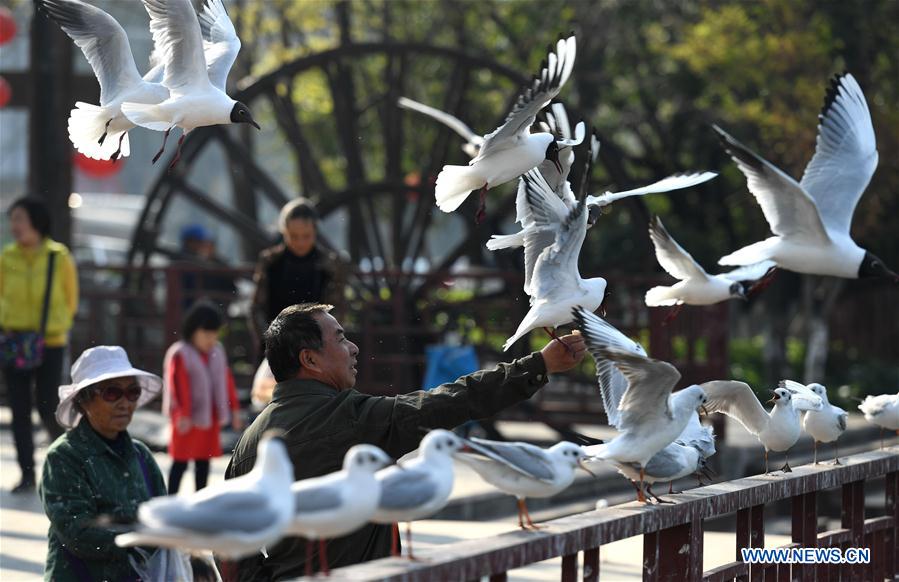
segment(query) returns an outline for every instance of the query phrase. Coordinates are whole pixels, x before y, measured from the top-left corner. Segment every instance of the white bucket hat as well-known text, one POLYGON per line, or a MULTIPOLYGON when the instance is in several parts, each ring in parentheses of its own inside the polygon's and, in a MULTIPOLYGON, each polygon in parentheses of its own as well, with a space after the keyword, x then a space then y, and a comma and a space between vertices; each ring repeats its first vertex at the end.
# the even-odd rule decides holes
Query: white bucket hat
POLYGON ((108 379, 132 376, 136 378, 142 389, 141 395, 137 403, 137 408, 145 405, 158 395, 162 388, 162 381, 159 376, 133 367, 124 349, 119 346, 97 346, 84 351, 74 363, 71 369, 72 384, 60 386, 58 390, 60 402, 56 410, 55 417, 60 426, 68 430, 76 427, 82 415, 74 405, 75 398, 82 389, 108 379))

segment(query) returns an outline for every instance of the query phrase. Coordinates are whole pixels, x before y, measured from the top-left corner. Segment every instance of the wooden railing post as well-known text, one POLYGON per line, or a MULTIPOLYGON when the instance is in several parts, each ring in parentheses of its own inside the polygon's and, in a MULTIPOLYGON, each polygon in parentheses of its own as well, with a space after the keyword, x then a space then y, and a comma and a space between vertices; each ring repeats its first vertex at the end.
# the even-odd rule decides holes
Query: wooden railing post
MULTIPOLYGON (((850 530, 850 541, 845 547, 860 548, 864 546, 864 480, 859 480, 842 485, 842 506, 841 515, 842 527, 850 530)), ((844 571, 848 571, 851 580, 863 580, 864 565, 859 564, 847 565, 844 571)))
POLYGON ((600 547, 595 547, 597 548, 588 549, 583 552, 584 556, 583 561, 583 582, 599 582, 600 565, 600 547))
POLYGON ((690 521, 680 525, 660 530, 655 537, 655 551, 647 547, 647 540, 650 536, 644 536, 644 580, 687 581, 698 580, 702 578, 703 568, 703 524, 698 511, 693 511, 690 521), (655 558, 655 566, 648 578, 647 560, 648 555, 655 558))
POLYGON ((887 473, 885 477, 885 512, 888 517, 892 517, 893 521, 892 528, 886 530, 884 544, 884 561, 886 572, 889 577, 895 577, 899 572, 899 537, 899 471, 887 473))
POLYGON ((562 556, 562 561, 561 582, 576 582, 577 577, 578 553, 562 556))
MULTIPOLYGON (((737 511, 736 540, 736 554, 735 561, 742 562, 741 548, 764 548, 764 505, 760 504, 737 511)), ((736 577, 739 582, 747 582, 751 579, 754 582, 763 580, 763 568, 754 568, 749 564, 747 573, 736 577)))
MULTIPOLYGON (((805 494, 798 495, 792 498, 792 541, 804 548, 813 548, 817 546, 817 521, 816 492, 813 491, 805 494)), ((792 580, 811 581, 815 580, 815 567, 795 563, 792 567, 792 580)))
POLYGON ((654 531, 643 534, 643 582, 657 582, 659 579, 659 545, 660 531, 654 531))

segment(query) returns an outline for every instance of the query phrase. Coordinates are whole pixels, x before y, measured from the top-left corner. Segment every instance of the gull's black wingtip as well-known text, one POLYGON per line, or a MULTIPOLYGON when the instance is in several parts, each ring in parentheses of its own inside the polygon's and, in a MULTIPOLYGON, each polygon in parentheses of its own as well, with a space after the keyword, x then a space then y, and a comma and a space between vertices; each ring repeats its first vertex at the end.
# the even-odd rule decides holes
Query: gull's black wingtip
POLYGON ((830 78, 828 86, 826 89, 824 101, 819 115, 819 119, 823 119, 833 105, 840 91, 843 81, 848 74, 849 76, 848 70, 845 70, 841 73, 836 73, 830 78))

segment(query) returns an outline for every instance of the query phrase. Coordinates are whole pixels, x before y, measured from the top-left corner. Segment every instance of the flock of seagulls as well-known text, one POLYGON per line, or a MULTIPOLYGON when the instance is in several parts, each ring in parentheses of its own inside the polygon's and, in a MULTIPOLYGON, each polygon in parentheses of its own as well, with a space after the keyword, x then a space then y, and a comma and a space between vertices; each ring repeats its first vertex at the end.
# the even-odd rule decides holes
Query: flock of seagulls
MULTIPOLYGON (((587 231, 599 221, 605 207, 623 198, 690 188, 716 177, 714 172, 679 173, 638 189, 593 195, 588 192, 590 172, 601 145, 581 120, 572 128, 565 106, 553 102, 573 72, 577 52, 575 35, 559 38, 498 129, 481 137, 454 116, 404 97, 397 104, 445 124, 461 136, 468 166, 445 165, 436 180, 435 201, 441 211, 455 212, 475 189, 480 193, 476 221, 484 220, 488 190, 517 179, 516 214, 519 232, 493 235, 486 245, 491 251, 522 248, 530 309, 504 347, 505 351, 532 330, 542 328, 559 342, 555 328, 575 322, 595 363, 598 388, 610 423, 619 433, 607 442, 559 443, 545 450, 531 444, 464 439, 446 430, 433 430, 423 438, 417 457, 395 463, 375 445, 356 445, 347 452, 340 472, 295 482, 284 443, 278 435, 266 435, 259 444, 257 464, 250 473, 189 495, 155 498, 141 505, 136 530, 116 537, 120 546, 144 545, 211 551, 232 560, 262 551, 285 535, 306 537, 309 568, 316 540, 323 570, 327 571, 326 540, 347 534, 368 523, 394 524, 394 554, 398 547, 398 523, 425 519, 445 507, 454 484, 454 461, 469 466, 494 487, 517 498, 521 529, 538 528, 527 511, 526 498, 555 496, 574 481, 575 471, 609 463, 634 484, 639 502, 666 502, 652 492, 651 485, 691 475, 712 478, 706 461, 716 452, 714 432, 700 423, 700 414, 722 413, 735 419, 757 438, 764 450, 767 475, 769 451, 788 452, 804 430, 818 443, 834 443, 834 461, 839 464, 836 441, 846 429, 847 412, 829 403, 825 386, 783 380, 773 392, 768 412, 747 383, 716 379, 674 391, 682 376, 672 364, 648 357, 646 350, 598 315, 609 292, 604 277, 582 278, 577 265, 587 231), (584 170, 574 189, 567 177, 577 156, 583 158, 584 170)), ((850 238, 851 216, 877 165, 878 156, 870 114, 862 90, 850 73, 834 77, 821 112, 815 153, 799 183, 715 125, 723 147, 741 170, 771 229, 772 236, 722 257, 718 263, 737 269, 710 276, 669 233, 658 216, 648 227, 658 264, 678 282, 646 291, 648 306, 707 305, 735 298, 745 300, 760 288, 776 269, 847 278, 877 277, 899 283, 899 276, 850 238)), ((203 126, 244 122, 260 129, 246 106, 226 95, 226 80, 241 45, 221 0, 207 0, 198 14, 189 0, 144 0, 155 48, 150 71, 140 76, 123 29, 109 14, 80 0, 35 0, 39 9, 55 20, 83 52, 101 87, 100 105, 76 103, 69 119, 69 135, 76 149, 89 157, 114 160, 129 155, 128 131, 136 126, 164 132, 161 156, 171 129, 182 127, 175 164, 186 133, 203 126)), ((899 432, 899 394, 870 397, 858 406, 870 422, 899 432)))

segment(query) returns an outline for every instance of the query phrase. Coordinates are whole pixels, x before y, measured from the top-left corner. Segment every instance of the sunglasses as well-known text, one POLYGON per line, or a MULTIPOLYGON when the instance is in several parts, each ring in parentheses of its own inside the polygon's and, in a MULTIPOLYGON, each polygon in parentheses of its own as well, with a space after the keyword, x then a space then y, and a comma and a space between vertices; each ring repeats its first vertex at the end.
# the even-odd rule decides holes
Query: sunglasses
POLYGON ((117 401, 124 396, 130 402, 136 402, 140 397, 142 393, 142 388, 139 386, 133 386, 126 389, 123 389, 117 386, 108 386, 99 391, 100 396, 104 401, 112 403, 117 401))

